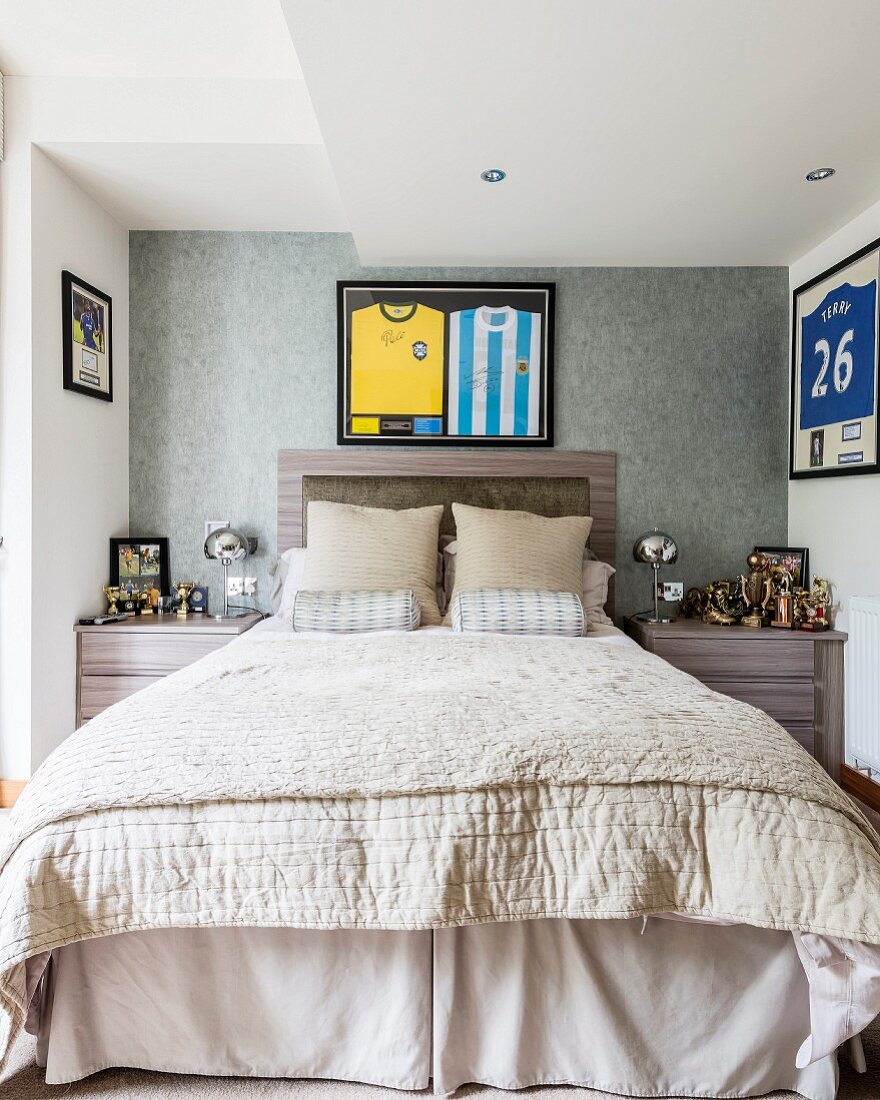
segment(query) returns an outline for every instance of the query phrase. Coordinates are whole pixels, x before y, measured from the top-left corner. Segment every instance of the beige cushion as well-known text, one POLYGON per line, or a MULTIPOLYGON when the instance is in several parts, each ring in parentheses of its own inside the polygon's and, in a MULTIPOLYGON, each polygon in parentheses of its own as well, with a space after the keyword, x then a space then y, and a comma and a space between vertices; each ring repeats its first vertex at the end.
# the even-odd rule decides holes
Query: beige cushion
POLYGON ((301 589, 312 591, 366 591, 412 589, 421 606, 421 622, 426 625, 437 625, 441 620, 436 594, 438 542, 443 505, 404 510, 382 509, 312 500, 307 507, 308 552, 301 589))
MULTIPOLYGON (((616 571, 611 565, 598 560, 593 552, 588 547, 584 553, 582 564, 582 591, 581 600, 588 626, 613 625, 612 619, 603 611, 608 598, 609 581, 616 571)), ((455 586, 456 562, 458 547, 457 541, 453 540, 445 544, 442 551, 443 565, 443 597, 437 599, 441 608, 451 609, 452 599, 455 586)))
POLYGON ((510 589, 571 592, 580 596, 582 589, 582 564, 585 546, 593 522, 591 517, 576 516, 549 518, 526 512, 482 509, 456 503, 453 508, 456 525, 456 541, 455 592, 489 589, 510 589))

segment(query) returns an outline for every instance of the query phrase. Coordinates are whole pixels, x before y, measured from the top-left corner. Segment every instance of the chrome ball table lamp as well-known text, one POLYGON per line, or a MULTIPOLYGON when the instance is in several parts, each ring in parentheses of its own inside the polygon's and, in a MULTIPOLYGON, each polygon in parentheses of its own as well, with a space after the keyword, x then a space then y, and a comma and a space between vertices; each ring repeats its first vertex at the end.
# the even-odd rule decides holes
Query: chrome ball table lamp
POLYGON ((244 609, 229 610, 228 595, 228 568, 234 562, 240 561, 256 551, 257 545, 257 538, 250 538, 231 528, 221 528, 210 533, 204 542, 204 552, 207 559, 220 561, 223 568, 224 609, 222 615, 218 614, 213 617, 219 619, 242 617, 250 612, 244 609))
POLYGON ((659 598, 658 591, 660 566, 664 564, 672 564, 677 560, 678 548, 671 536, 656 528, 643 534, 635 542, 633 548, 634 559, 638 562, 651 565, 653 570, 654 616, 648 612, 635 616, 639 620, 651 623, 668 623, 672 621, 670 618, 662 617, 659 612, 659 598))

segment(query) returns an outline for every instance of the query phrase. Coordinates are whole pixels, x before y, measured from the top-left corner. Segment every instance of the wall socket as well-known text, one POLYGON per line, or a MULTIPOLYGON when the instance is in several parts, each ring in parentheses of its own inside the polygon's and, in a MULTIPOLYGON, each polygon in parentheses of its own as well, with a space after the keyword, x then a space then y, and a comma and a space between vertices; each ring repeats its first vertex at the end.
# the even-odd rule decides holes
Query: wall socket
POLYGON ((251 577, 231 576, 227 578, 227 595, 230 597, 255 596, 257 591, 257 577, 251 577))
POLYGON ((663 600, 673 602, 682 600, 684 595, 683 588, 683 582, 661 582, 658 586, 658 597, 663 600))

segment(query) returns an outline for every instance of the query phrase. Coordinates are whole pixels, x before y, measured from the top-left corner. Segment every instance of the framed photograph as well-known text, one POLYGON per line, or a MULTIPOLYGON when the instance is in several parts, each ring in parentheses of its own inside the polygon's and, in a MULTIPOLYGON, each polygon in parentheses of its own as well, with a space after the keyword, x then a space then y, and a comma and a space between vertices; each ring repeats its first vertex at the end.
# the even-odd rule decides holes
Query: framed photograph
POLYGON ((110 297, 68 271, 62 271, 63 388, 106 401, 113 400, 112 371, 112 303, 110 297))
POLYGON ((755 551, 764 557, 764 571, 768 573, 773 566, 782 566, 787 569, 792 576, 795 587, 810 588, 809 563, 808 548, 772 547, 764 547, 756 546, 755 551))
POLYGON ((506 446, 553 446, 553 350, 555 283, 394 282, 338 282, 337 287, 338 337, 338 443, 343 444, 506 446))
POLYGON ((132 538, 110 538, 110 555, 109 584, 121 586, 129 594, 158 590, 158 595, 168 595, 170 590, 169 571, 168 538, 155 537, 132 538))
POLYGON ((793 291, 792 314, 792 361, 790 443, 790 479, 878 472, 877 412, 878 394, 878 283, 880 279, 880 239, 793 291))

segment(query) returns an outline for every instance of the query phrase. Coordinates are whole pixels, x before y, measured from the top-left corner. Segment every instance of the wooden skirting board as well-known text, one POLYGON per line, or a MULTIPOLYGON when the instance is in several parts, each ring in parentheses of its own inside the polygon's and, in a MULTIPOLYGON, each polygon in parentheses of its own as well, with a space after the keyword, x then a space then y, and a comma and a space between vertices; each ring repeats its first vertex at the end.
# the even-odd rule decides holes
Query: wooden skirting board
POLYGON ((844 790, 857 798, 876 812, 880 812, 880 783, 859 772, 844 763, 841 767, 840 783, 844 790))
POLYGON ((27 781, 22 781, 4 780, 0 779, 0 808, 12 808, 25 787, 27 781))

